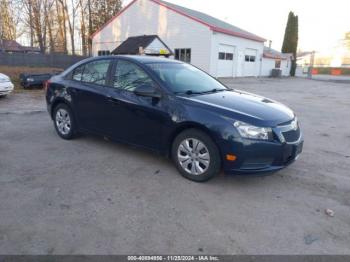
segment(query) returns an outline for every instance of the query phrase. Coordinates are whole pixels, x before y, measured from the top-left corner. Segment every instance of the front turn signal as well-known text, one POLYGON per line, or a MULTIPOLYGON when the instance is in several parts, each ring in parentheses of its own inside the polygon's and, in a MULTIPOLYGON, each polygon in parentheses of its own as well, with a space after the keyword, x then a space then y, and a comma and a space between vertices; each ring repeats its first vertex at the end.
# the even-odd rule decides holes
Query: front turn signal
POLYGON ((227 154, 226 156, 226 160, 230 161, 234 161, 238 158, 234 155, 232 154, 227 154))

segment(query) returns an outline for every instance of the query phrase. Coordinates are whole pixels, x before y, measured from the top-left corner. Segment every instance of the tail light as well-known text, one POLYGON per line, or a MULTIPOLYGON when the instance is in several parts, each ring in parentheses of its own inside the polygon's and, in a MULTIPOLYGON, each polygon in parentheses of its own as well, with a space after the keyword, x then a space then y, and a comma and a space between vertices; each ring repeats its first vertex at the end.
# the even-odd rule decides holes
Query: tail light
POLYGON ((52 81, 49 80, 45 81, 43 87, 44 85, 44 89, 46 93, 48 89, 51 82, 52 81))

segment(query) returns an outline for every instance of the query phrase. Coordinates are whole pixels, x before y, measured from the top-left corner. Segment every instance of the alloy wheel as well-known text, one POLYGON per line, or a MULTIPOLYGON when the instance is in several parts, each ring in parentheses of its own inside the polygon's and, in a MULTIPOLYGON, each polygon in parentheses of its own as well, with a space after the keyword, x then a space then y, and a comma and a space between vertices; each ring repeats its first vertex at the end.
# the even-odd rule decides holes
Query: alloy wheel
POLYGON ((187 138, 181 142, 179 146, 177 151, 177 155, 178 161, 182 168, 188 173, 192 175, 201 175, 207 171, 209 167, 210 163, 210 156, 209 151, 205 144, 201 141, 197 139, 193 138, 187 138))
POLYGON ((71 120, 69 114, 65 109, 61 108, 56 112, 56 125, 58 129, 59 132, 63 135, 68 135, 71 129, 71 120))

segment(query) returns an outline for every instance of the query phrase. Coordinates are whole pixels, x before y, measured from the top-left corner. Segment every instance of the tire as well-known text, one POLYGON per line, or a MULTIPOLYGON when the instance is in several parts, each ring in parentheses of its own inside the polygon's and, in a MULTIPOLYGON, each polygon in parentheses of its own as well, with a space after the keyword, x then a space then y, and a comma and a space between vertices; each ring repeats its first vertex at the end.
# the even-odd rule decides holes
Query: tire
POLYGON ((188 129, 179 134, 175 139, 172 146, 172 153, 171 151, 172 158, 179 172, 186 178, 196 182, 204 182, 212 178, 220 172, 221 166, 221 160, 219 151, 216 145, 210 137, 205 133, 197 129, 188 129))
POLYGON ((53 117, 54 124, 57 134, 62 138, 66 140, 74 139, 77 133, 75 120, 71 110, 66 104, 61 103, 56 106, 54 110, 53 117))

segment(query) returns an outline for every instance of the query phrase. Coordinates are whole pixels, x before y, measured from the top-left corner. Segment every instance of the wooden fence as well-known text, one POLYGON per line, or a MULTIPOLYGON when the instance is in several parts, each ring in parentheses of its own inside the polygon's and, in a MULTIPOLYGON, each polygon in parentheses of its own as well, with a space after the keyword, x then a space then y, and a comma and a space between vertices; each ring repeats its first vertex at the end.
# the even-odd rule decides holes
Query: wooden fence
POLYGON ((15 53, 0 53, 0 65, 11 66, 16 66, 39 67, 45 67, 60 68, 65 69, 77 62, 87 58, 82 56, 74 56, 62 54, 37 54, 15 53))

